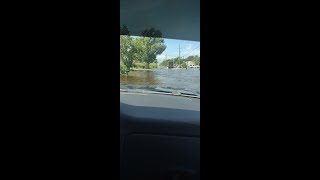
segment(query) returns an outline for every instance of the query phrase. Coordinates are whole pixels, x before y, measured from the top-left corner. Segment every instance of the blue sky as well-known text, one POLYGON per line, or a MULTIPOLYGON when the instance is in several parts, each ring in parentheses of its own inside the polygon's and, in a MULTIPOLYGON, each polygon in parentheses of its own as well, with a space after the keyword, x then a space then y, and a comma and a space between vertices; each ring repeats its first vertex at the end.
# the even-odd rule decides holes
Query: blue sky
MULTIPOLYGON (((180 43, 181 57, 187 57, 192 55, 196 55, 200 56, 200 42, 194 41, 179 40, 173 39, 168 39, 164 38, 165 44, 167 47, 165 51, 160 55, 157 56, 157 60, 159 64, 160 63, 166 58, 168 59, 178 57, 179 55, 179 45, 180 43)), ((132 36, 135 38, 138 36, 132 36)))
POLYGON ((165 44, 167 47, 165 51, 160 55, 157 56, 158 63, 161 63, 165 58, 167 55, 167 59, 172 58, 178 57, 179 55, 179 45, 180 43, 181 57, 187 56, 185 57, 187 57, 191 55, 196 55, 200 56, 200 42, 194 41, 177 40, 173 39, 163 39, 165 40, 165 44))

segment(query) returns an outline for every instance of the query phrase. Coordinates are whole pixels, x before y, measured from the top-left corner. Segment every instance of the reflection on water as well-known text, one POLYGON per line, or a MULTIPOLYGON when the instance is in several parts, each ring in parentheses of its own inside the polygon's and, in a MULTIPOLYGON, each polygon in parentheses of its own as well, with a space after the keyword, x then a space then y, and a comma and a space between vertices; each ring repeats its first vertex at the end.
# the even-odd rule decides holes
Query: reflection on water
POLYGON ((129 73, 129 76, 120 76, 120 82, 123 83, 131 85, 151 86, 154 86, 158 84, 155 75, 154 71, 144 70, 146 71, 134 71, 129 73))
POLYGON ((136 71, 130 72, 128 77, 124 76, 120 76, 120 83, 132 86, 139 87, 147 86, 152 87, 161 87, 166 88, 181 89, 191 91, 200 94, 200 69, 156 69, 154 70, 150 70, 136 71))

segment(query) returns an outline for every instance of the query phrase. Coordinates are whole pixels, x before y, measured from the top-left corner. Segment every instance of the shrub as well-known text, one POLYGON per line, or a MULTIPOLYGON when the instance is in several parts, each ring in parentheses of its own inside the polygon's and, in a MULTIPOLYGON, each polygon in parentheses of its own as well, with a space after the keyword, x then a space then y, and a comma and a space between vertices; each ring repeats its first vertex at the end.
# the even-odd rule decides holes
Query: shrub
POLYGON ((120 74, 125 74, 126 73, 126 69, 127 69, 123 62, 120 61, 120 74))
POLYGON ((187 65, 184 61, 181 66, 183 68, 187 68, 187 65))
POLYGON ((145 63, 139 62, 135 62, 134 65, 135 68, 140 69, 144 69, 146 67, 145 63))
POLYGON ((149 66, 151 69, 154 69, 158 67, 158 64, 156 63, 150 63, 149 66))

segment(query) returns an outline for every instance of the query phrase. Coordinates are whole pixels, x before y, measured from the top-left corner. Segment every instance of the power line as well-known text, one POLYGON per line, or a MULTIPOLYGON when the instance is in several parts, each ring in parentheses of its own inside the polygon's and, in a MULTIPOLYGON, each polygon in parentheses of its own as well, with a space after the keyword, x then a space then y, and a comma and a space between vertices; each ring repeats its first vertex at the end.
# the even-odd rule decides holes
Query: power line
POLYGON ((179 45, 179 60, 180 58, 180 52, 181 54, 180 43, 179 45))
POLYGON ((182 56, 185 57, 190 54, 195 50, 201 46, 199 44, 199 46, 195 48, 190 52, 186 55, 182 56))

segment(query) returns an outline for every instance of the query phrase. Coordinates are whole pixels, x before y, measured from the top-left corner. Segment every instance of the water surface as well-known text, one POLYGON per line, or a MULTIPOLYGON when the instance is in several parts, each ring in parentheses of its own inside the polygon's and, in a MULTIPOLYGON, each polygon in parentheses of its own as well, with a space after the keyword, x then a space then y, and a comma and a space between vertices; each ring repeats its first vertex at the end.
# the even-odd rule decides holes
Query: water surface
POLYGON ((128 85, 134 87, 157 87, 177 89, 185 90, 200 94, 200 69, 155 69, 153 70, 146 70, 136 71, 130 72, 128 77, 124 76, 120 76, 120 85, 128 85))

